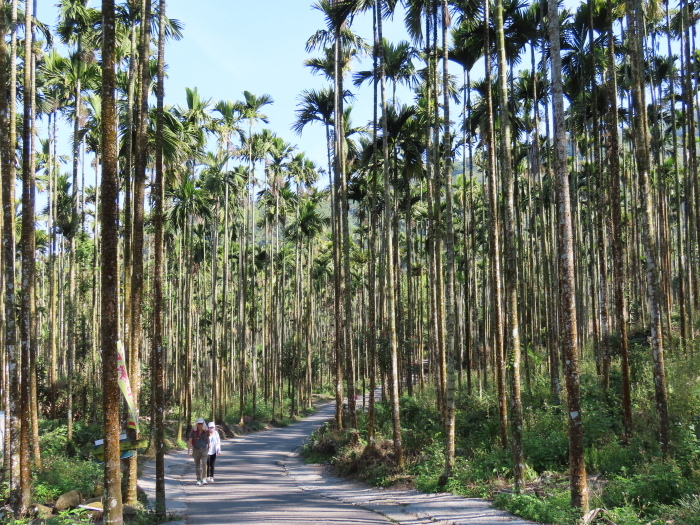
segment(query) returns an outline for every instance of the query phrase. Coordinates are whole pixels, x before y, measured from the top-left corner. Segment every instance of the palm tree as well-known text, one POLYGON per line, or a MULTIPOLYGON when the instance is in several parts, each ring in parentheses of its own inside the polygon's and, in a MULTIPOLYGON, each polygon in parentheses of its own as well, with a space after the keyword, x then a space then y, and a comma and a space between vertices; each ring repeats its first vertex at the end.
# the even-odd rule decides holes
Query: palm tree
POLYGON ((14 201, 16 122, 16 104, 7 102, 16 100, 17 70, 16 66, 17 46, 17 0, 12 1, 10 24, 4 16, 0 17, 0 86, 0 124, 6 132, 0 136, 0 155, 1 159, 3 220, 2 227, 3 296, 5 329, 3 344, 7 350, 7 358, 6 365, 10 371, 3 401, 8 410, 9 436, 9 448, 5 458, 5 471, 9 473, 10 506, 16 514, 21 506, 19 444, 20 418, 20 353, 17 344, 17 333, 15 277, 15 236, 14 229, 15 205, 14 201), (8 28, 11 32, 11 46, 8 53, 5 40, 8 28), (11 57, 8 68, 7 56, 11 57))
MULTIPOLYGON (((195 180, 186 174, 182 181, 169 191, 166 191, 166 197, 172 200, 172 206, 164 212, 166 221, 183 234, 183 247, 186 252, 186 262, 187 270, 185 276, 184 304, 189 304, 192 296, 192 281, 194 277, 194 251, 192 246, 194 225, 197 221, 210 218, 211 214, 204 190, 196 185, 195 180)), ((187 309, 184 341, 185 349, 183 358, 185 367, 183 396, 178 421, 178 435, 182 435, 183 418, 186 427, 190 429, 192 402, 192 361, 193 357, 192 340, 192 332, 193 314, 191 309, 187 309)))
POLYGON ((517 253, 513 169, 511 147, 511 127, 508 103, 507 69, 502 0, 496 0, 495 12, 496 45, 498 60, 498 76, 501 134, 500 133, 501 168, 503 179, 505 207, 505 221, 504 250, 506 259, 505 272, 505 284, 508 344, 511 354, 511 419, 514 487, 516 491, 520 490, 524 482, 524 463, 522 447, 522 409, 520 387, 520 360, 521 356, 518 309, 517 253))
MULTIPOLYGON (((409 87, 415 87, 417 83, 417 72, 412 60, 417 56, 417 50, 411 46, 409 42, 405 41, 401 41, 395 45, 384 39, 382 43, 382 53, 385 58, 386 78, 392 82, 392 106, 396 104, 396 89, 399 84, 403 84, 409 87)), ((375 82, 375 74, 371 71, 365 70, 357 72, 353 75, 355 85, 359 86, 366 81, 375 82)))
POLYGON ((203 168, 201 175, 204 187, 210 195, 210 199, 214 204, 214 210, 211 216, 211 280, 212 284, 211 303, 211 313, 212 317, 211 330, 212 379, 211 404, 211 416, 213 422, 221 419, 219 389, 221 380, 219 363, 220 355, 218 336, 218 321, 217 317, 218 307, 217 301, 218 261, 218 243, 220 205, 224 194, 228 196, 226 181, 227 174, 225 168, 229 161, 229 155, 221 151, 216 154, 208 152, 203 161, 203 168))
POLYGON ((659 439, 663 453, 669 454, 669 432, 668 397, 666 381, 662 327, 662 306, 659 279, 658 254, 656 235, 655 219, 652 207, 650 178, 651 172, 650 142, 645 97, 644 57, 642 42, 645 29, 642 7, 637 1, 627 3, 627 22, 629 27, 630 49, 630 69, 632 85, 632 103, 634 114, 633 128, 635 133, 635 156, 637 164, 639 191, 642 199, 641 228, 642 242, 645 252, 647 287, 647 298, 650 316, 651 342, 653 360, 656 409, 659 422, 659 439))
MULTIPOLYGON (((98 71, 94 61, 94 50, 97 45, 94 32, 90 31, 99 16, 99 11, 87 7, 87 0, 62 0, 58 33, 64 43, 75 45, 75 49, 68 64, 70 74, 65 76, 63 81, 70 80, 73 91, 73 122, 72 165, 73 187, 75 208, 73 213, 78 216, 78 184, 81 136, 82 95, 84 90, 94 87, 98 71)), ((75 348, 76 336, 75 320, 77 315, 75 235, 70 240, 69 282, 68 287, 68 394, 68 443, 72 441, 73 427, 72 414, 75 348)))
POLYGON ((36 315, 35 279, 36 271, 35 253, 36 249, 35 226, 35 171, 33 146, 34 118, 34 79, 35 61, 32 50, 34 33, 33 24, 32 6, 28 1, 25 7, 23 97, 22 166, 22 215, 21 248, 22 259, 21 270, 20 333, 21 372, 20 393, 20 443, 19 447, 20 493, 17 506, 13 509, 17 515, 24 516, 29 509, 31 501, 30 450, 30 416, 32 363, 35 359, 32 355, 36 350, 36 344, 34 326, 36 315))
POLYGON ((346 357, 347 400, 351 427, 356 427, 354 373, 353 367, 349 365, 352 359, 352 323, 350 275, 349 266, 350 237, 349 239, 347 184, 345 150, 345 135, 338 130, 345 130, 343 105, 344 93, 343 80, 345 68, 357 49, 361 49, 361 43, 348 28, 347 22, 351 15, 362 6, 361 0, 318 0, 314 5, 315 9, 322 11, 326 19, 327 29, 319 31, 307 41, 307 50, 311 50, 320 44, 332 44, 333 53, 334 111, 334 190, 335 196, 334 205, 335 233, 340 242, 335 242, 335 295, 336 393, 336 423, 342 427, 343 370, 342 361, 346 357), (343 256, 341 269, 341 251, 343 256))
MULTIPOLYGON (((624 285, 626 278, 626 272, 622 239, 623 235, 622 224, 620 169, 620 153, 618 131, 618 112, 614 110, 608 112, 609 160, 609 175, 611 182, 612 239, 614 292, 616 326, 619 330, 622 384, 623 434, 623 442, 627 442, 632 433, 631 390, 629 359, 629 345, 625 315, 627 309, 624 285)), ((607 29, 608 33, 607 54, 607 64, 609 75, 607 86, 608 105, 612 108, 617 108, 617 80, 615 56, 615 39, 613 31, 613 17, 612 0, 607 0, 607 29)))
POLYGON ((166 0, 159 0, 159 22, 157 79, 156 96, 157 102, 155 148, 155 177, 153 193, 154 205, 154 245, 153 310, 154 308, 152 350, 153 360, 152 375, 154 432, 156 455, 156 495, 155 508, 157 519, 164 520, 166 512, 165 490, 164 445, 164 376, 163 283, 163 264, 164 244, 163 240, 165 184, 163 157, 164 105, 165 34, 166 0))
MULTIPOLYGON (((144 204, 147 166, 149 157, 148 144, 148 97, 151 85, 151 72, 149 66, 150 54, 151 0, 141 0, 141 25, 139 48, 140 75, 138 100, 139 112, 136 129, 136 139, 133 193, 133 204, 131 258, 131 268, 126 268, 126 273, 130 273, 130 289, 128 293, 130 297, 128 319, 127 325, 130 329, 128 351, 129 373, 134 401, 137 408, 140 389, 140 366, 139 357, 143 340, 142 312, 144 273, 143 267, 144 237, 144 204)), ((134 504, 137 500, 137 484, 138 472, 137 453, 129 458, 125 503, 134 504)), ((138 438, 137 429, 129 429, 132 440, 138 438)))
POLYGON ((332 172, 332 168, 331 159, 333 148, 331 141, 331 131, 333 124, 334 100, 334 93, 332 87, 327 87, 318 91, 314 90, 304 90, 299 97, 300 102, 296 111, 296 118, 295 122, 292 126, 292 130, 297 134, 301 135, 305 127, 312 122, 318 122, 324 125, 326 136, 328 169, 329 176, 332 172))
POLYGON ((579 384, 577 338, 578 329, 576 316, 574 260, 572 226, 570 204, 569 181, 566 162, 566 129, 564 123, 563 88, 560 45, 559 12, 556 0, 548 0, 549 34, 552 76, 552 91, 554 107, 555 159, 555 169, 557 184, 558 210, 558 233, 559 247, 561 339, 565 364, 568 415, 571 500, 572 506, 584 512, 588 510, 588 495, 584 454, 579 384))
MULTIPOLYGON (((385 325, 382 331, 389 342, 391 361, 391 377, 390 394, 392 410, 393 439, 394 455, 398 467, 403 468, 404 462, 402 436, 400 423, 399 394, 398 346, 396 320, 396 301, 394 257, 394 249, 391 214, 394 208, 390 204, 390 177, 391 169, 389 152, 388 121, 388 107, 386 97, 386 65, 382 47, 379 47, 380 97, 382 110, 381 117, 381 124, 384 134, 382 145, 383 173, 383 195, 384 199, 383 216, 383 232, 382 241, 385 258, 380 264, 380 273, 385 274, 380 277, 380 290, 384 290, 384 300, 386 308, 386 314, 385 325)), ((383 41, 382 16, 377 16, 377 40, 383 41)), ((383 2, 380 0, 376 12, 381 14, 383 2)))
POLYGON ((119 440, 120 424, 119 419, 120 395, 114 366, 117 362, 119 333, 119 284, 118 251, 119 219, 119 182, 117 160, 117 126, 116 103, 114 96, 115 82, 115 11, 114 0, 102 0, 103 27, 102 62, 103 95, 102 100, 102 143, 103 167, 101 195, 102 209, 102 297, 101 344, 103 355, 103 403, 105 434, 105 490, 103 498, 106 524, 120 525, 123 521, 119 440))
MULTIPOLYGON (((247 345, 245 305, 247 300, 246 293, 248 279, 254 279, 254 272, 246 273, 250 268, 244 262, 244 255, 247 251, 247 246, 252 246, 254 242, 255 221, 254 216, 254 206, 252 202, 255 187, 251 190, 247 188, 248 193, 244 201, 250 215, 249 222, 250 245, 247 244, 247 234, 239 249, 239 340, 239 375, 239 424, 244 424, 245 387, 246 383, 245 378, 247 345)), ((248 124, 248 142, 247 155, 249 163, 249 169, 248 180, 249 184, 255 185, 253 142, 252 131, 255 124, 260 121, 268 123, 267 116, 260 111, 264 106, 274 103, 272 97, 266 94, 259 97, 247 91, 243 91, 244 99, 235 103, 235 107, 241 116, 241 120, 246 120, 248 124)))
POLYGON ((449 17, 447 0, 442 0, 442 10, 441 14, 442 28, 443 60, 442 88, 443 92, 444 132, 443 142, 444 152, 444 181, 439 183, 445 185, 445 219, 446 281, 445 300, 446 322, 446 335, 445 339, 447 364, 445 411, 445 427, 446 438, 445 469, 442 479, 445 481, 452 476, 455 462, 455 361, 457 348, 455 302, 456 289, 454 231, 452 187, 452 137, 450 127, 450 98, 448 64, 449 58, 448 39, 449 17))

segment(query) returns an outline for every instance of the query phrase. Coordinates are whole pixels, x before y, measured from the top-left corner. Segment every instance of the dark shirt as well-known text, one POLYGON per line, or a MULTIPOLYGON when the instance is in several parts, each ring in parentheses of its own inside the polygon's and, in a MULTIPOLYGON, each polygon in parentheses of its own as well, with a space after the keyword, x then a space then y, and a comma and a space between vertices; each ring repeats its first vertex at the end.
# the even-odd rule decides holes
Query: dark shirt
POLYGON ((207 430, 203 430, 199 432, 193 428, 190 433, 189 439, 191 439, 193 444, 193 448, 198 449, 204 449, 208 448, 209 444, 209 436, 207 430))

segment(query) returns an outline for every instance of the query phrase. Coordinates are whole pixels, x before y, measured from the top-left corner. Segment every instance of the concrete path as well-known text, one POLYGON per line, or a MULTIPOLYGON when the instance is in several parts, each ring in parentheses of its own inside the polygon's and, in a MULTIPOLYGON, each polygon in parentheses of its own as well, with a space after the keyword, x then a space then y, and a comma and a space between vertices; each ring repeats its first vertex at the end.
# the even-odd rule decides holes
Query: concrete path
MULTIPOLYGON (((328 476, 321 465, 303 465, 297 453, 300 446, 313 430, 332 417, 334 408, 333 403, 320 406, 316 413, 288 427, 263 431, 222 442, 222 455, 217 458, 215 484, 196 486, 193 461, 186 458, 186 450, 166 455, 166 488, 167 510, 179 516, 182 520, 174 523, 192 525, 207 524, 304 525, 347 524, 368 525, 394 523, 405 525, 437 524, 472 525, 525 525, 530 523, 493 508, 486 501, 441 494, 424 494, 411 490, 378 489, 328 476)), ((149 502, 154 500, 154 470, 152 462, 145 468, 139 484, 149 496, 149 502)))

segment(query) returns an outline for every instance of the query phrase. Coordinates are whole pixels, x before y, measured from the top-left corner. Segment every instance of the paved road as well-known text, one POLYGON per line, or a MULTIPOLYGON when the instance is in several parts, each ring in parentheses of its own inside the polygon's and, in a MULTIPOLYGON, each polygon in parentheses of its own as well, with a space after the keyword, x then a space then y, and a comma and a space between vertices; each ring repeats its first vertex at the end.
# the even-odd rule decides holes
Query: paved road
MULTIPOLYGON (((527 525, 531 523, 494 508, 485 500, 463 498, 447 494, 426 494, 413 490, 379 489, 337 478, 328 474, 321 465, 304 465, 295 452, 314 429, 333 416, 334 404, 318 406, 315 414, 288 427, 260 432, 222 442, 222 454, 217 460, 216 483, 203 486, 196 485, 192 460, 187 461, 185 449, 166 455, 166 487, 167 509, 176 520, 165 525, 234 524, 277 525, 370 525, 391 523, 403 525, 527 525)), ((144 465, 139 485, 145 490, 151 503, 155 497, 154 466, 152 462, 144 465)))
POLYGON ((377 513, 346 503, 339 502, 302 489, 293 478, 287 475, 283 465, 290 460, 290 453, 299 447, 314 429, 332 416, 334 406, 330 404, 323 406, 313 415, 288 427, 264 431, 222 442, 222 454, 217 458, 215 483, 197 487, 192 465, 182 478, 187 494, 187 525, 243 524, 268 525, 280 524, 293 525, 350 524, 365 525, 386 524, 392 522, 377 513))

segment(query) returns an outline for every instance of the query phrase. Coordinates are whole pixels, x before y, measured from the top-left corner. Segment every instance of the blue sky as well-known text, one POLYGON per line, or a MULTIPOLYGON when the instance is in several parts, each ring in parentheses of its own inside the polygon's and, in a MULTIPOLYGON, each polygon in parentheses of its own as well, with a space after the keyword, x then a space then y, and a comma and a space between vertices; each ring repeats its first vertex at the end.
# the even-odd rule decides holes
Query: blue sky
MULTIPOLYGON (((320 124, 309 125, 300 137, 291 131, 300 92, 306 89, 319 89, 329 82, 322 77, 314 75, 303 63, 309 56, 305 50, 306 40, 317 30, 325 27, 323 14, 312 7, 312 0, 167 0, 168 16, 179 20, 184 25, 183 40, 169 42, 166 48, 167 75, 166 88, 166 104, 185 105, 185 88, 197 87, 201 97, 213 101, 242 99, 244 89, 256 95, 269 94, 275 102, 263 110, 269 118, 269 124, 260 124, 256 130, 267 127, 289 142, 296 145, 321 167, 326 165, 326 148, 324 130, 320 124)), ((367 123, 372 117, 372 89, 368 85, 357 92, 353 117, 355 125, 367 123)), ((55 0, 40 0, 37 14, 40 20, 55 28, 58 11, 55 0)), ((352 28, 370 43, 372 38, 371 12, 357 17, 352 28)), ((385 22, 387 38, 396 41, 406 38, 402 23, 403 15, 398 13, 395 22, 385 22)), ((366 62, 355 69, 369 69, 372 63, 366 62)), ((99 8, 100 0, 91 0, 90 6, 99 8)))

